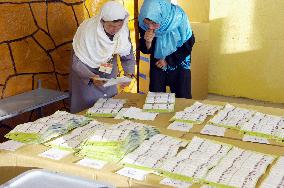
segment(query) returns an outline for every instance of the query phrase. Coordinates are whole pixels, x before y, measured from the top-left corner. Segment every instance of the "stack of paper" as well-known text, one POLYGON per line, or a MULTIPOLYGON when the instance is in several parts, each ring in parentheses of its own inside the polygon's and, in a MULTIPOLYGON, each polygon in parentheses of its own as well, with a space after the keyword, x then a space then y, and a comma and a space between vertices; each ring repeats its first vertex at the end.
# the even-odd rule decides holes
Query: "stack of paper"
POLYGON ((70 133, 60 137, 45 144, 47 145, 51 147, 52 147, 65 150, 70 150, 74 151, 78 150, 81 143, 97 130, 105 128, 105 124, 100 122, 97 122, 95 119, 88 124, 84 126, 77 128, 70 132, 70 133))
POLYGON ((108 79, 101 79, 107 82, 103 85, 103 87, 107 87, 119 84, 125 83, 129 83, 133 80, 132 79, 124 76, 122 77, 120 77, 108 79))
POLYGON ((209 122, 214 124, 220 126, 233 129, 240 129, 240 127, 250 120, 254 114, 255 112, 256 111, 235 107, 229 104, 227 104, 223 110, 222 110, 209 121, 209 122))
POLYGON ((269 188, 278 187, 276 188, 284 187, 284 170, 283 172, 284 166, 284 157, 280 157, 276 163, 272 168, 268 176, 261 185, 260 187, 263 188, 269 188))
POLYGON ((200 124, 204 122, 207 117, 214 114, 214 113, 222 108, 222 106, 213 105, 200 103, 201 102, 195 102, 192 106, 185 108, 184 111, 176 112, 175 116, 173 117, 172 117, 171 121, 187 122, 188 123, 200 124))
POLYGON ((274 158, 275 157, 271 156, 242 149, 234 147, 220 162, 217 166, 212 169, 207 175, 205 179, 209 184, 222 186, 241 187, 254 188, 256 185, 259 179, 265 172, 269 164, 273 162, 274 158))
POLYGON ((115 119, 128 119, 145 120, 149 120, 153 121, 156 117, 159 114, 157 113, 144 112, 142 109, 134 107, 129 107, 131 108, 122 108, 116 116, 115 119))
POLYGON ((17 126, 11 131, 7 134, 4 136, 7 138, 21 142, 26 143, 43 143, 51 139, 52 138, 59 136, 66 133, 70 130, 84 125, 90 122, 92 120, 83 116, 71 114, 67 112, 63 111, 58 111, 53 114, 53 115, 42 118, 39 119, 33 122, 32 122, 21 124, 17 126))
POLYGON ((159 130, 156 128, 155 127, 144 124, 131 121, 129 121, 127 120, 112 126, 112 129, 127 129, 139 131, 141 135, 143 140, 144 140, 148 139, 157 134, 159 134, 159 130))
POLYGON ((146 139, 148 139, 156 134, 160 133, 156 128, 139 123, 128 121, 124 121, 124 122, 114 125, 108 128, 96 130, 85 142, 80 145, 82 149, 79 153, 80 156, 97 159, 109 161, 118 161, 122 159, 126 154, 132 151, 136 148, 146 139))
POLYGON ((270 144, 268 140, 268 139, 261 137, 253 136, 245 134, 242 139, 242 141, 249 142, 264 144, 270 144))
POLYGON ((243 132, 252 136, 256 136, 271 139, 276 139, 281 141, 284 140, 284 118, 280 116, 269 115, 257 112, 249 121, 245 123, 240 127, 242 132, 243 132))
POLYGON ((226 128, 218 126, 211 124, 206 124, 200 132, 202 134, 216 136, 224 137, 226 129, 226 128))
POLYGON ((94 105, 94 106, 87 110, 87 116, 94 117, 115 117, 116 115, 120 110, 126 102, 126 100, 122 99, 103 98, 102 98, 100 98, 94 105))
POLYGON ((214 115, 215 113, 223 108, 223 106, 208 104, 201 103, 199 102, 195 102, 192 106, 185 108, 184 111, 189 112, 195 114, 202 114, 210 116, 208 115, 214 115))
POLYGON ((78 155, 81 156, 94 159, 117 162, 122 159, 124 155, 134 150, 143 141, 138 131, 132 130, 118 129, 118 130, 107 128, 108 129, 103 129, 95 131, 96 132, 84 142, 81 146, 82 149, 79 151, 78 155))
POLYGON ((145 103, 143 107, 144 110, 150 112, 173 112, 174 110, 175 98, 175 94, 173 93, 168 93, 152 92, 148 92, 148 94, 146 98, 145 103))
POLYGON ((158 168, 162 165, 164 161, 171 158, 176 155, 180 147, 185 147, 187 143, 187 142, 176 138, 161 134, 158 134, 145 141, 135 150, 134 151, 123 158, 122 162, 131 167, 143 169, 153 169, 158 168))
POLYGON ((188 123, 175 121, 176 122, 171 123, 167 128, 168 129, 180 131, 185 132, 189 132, 190 130, 193 126, 193 125, 192 123, 188 123))
POLYGON ((211 169, 217 166, 220 161, 230 150, 232 146, 224 144, 218 143, 208 140, 196 137, 194 137, 184 150, 180 151, 177 156, 171 158, 166 161, 161 165, 160 170, 164 176, 172 178, 181 179, 179 180, 194 182, 202 180, 211 169))

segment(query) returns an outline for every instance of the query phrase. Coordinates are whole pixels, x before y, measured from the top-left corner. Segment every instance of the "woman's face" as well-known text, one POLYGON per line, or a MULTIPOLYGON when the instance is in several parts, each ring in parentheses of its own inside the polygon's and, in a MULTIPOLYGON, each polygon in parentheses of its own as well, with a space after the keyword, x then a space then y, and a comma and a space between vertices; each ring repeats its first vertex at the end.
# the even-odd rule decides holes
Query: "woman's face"
POLYGON ((122 27, 124 22, 123 20, 118 20, 120 21, 102 21, 103 26, 106 32, 111 35, 114 35, 119 32, 119 31, 122 27))
POLYGON ((148 28, 149 29, 155 30, 160 28, 160 24, 157 23, 147 18, 146 17, 143 21, 144 23, 148 28))

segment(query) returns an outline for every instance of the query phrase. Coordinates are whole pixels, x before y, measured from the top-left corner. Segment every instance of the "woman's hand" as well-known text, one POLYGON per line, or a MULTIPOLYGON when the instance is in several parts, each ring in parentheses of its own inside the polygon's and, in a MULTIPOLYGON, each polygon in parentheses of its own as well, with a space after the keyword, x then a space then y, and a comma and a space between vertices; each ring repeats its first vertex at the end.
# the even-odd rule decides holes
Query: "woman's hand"
POLYGON ((92 82, 93 82, 94 86, 100 87, 104 85, 106 82, 105 80, 100 80, 99 78, 101 77, 99 75, 95 75, 95 76, 91 78, 92 82))
POLYGON ((161 59, 157 61, 155 65, 159 68, 164 69, 162 68, 166 68, 167 64, 167 62, 163 59, 161 59))
POLYGON ((149 29, 145 32, 144 39, 146 41, 146 45, 147 49, 150 49, 152 44, 152 42, 155 36, 155 33, 153 29, 149 29))

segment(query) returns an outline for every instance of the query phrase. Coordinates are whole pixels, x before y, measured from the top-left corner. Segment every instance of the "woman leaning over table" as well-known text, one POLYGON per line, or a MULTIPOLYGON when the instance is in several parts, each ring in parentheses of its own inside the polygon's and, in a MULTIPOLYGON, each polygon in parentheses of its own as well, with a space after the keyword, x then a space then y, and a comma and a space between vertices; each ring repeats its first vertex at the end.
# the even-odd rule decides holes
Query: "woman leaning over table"
POLYGON ((86 20, 80 25, 73 39, 73 48, 74 52, 70 78, 71 107, 70 110, 72 113, 76 113, 88 108, 92 107, 95 102, 100 98, 108 98, 117 94, 117 89, 116 85, 107 87, 103 87, 104 82, 98 78, 116 78, 117 74, 117 55, 119 55, 126 76, 131 77, 133 76, 135 63, 129 34, 128 23, 129 14, 120 3, 113 1, 109 1, 102 6, 100 13, 96 16, 86 20))
POLYGON ((153 92, 166 92, 166 86, 169 85, 172 93, 175 93, 177 98, 191 98, 191 73, 190 69, 191 53, 195 40, 190 24, 189 20, 185 12, 179 6, 172 4, 167 0, 144 0, 143 4, 141 8, 138 20, 139 20, 140 44, 140 48, 143 53, 150 54, 150 83, 149 90, 153 92))

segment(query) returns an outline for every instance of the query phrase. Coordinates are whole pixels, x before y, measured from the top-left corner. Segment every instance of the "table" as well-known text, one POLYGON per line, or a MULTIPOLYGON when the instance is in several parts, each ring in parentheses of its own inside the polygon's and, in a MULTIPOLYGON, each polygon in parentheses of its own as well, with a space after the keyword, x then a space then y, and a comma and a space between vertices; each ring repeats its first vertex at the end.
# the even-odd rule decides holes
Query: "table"
MULTIPOLYGON (((4 120, 21 114, 35 109, 40 109, 40 115, 42 115, 42 107, 55 102, 65 99, 69 97, 69 93, 48 89, 39 88, 34 90, 17 95, 5 98, 0 100, 0 122, 4 120)), ((10 128, 8 127, 6 126, 6 128, 10 128)), ((6 125, 1 125, 4 126, 6 125)))
MULTIPOLYGON (((0 151, 0 169, 6 169, 19 167, 20 168, 43 168, 56 171, 63 172, 68 174, 75 175, 114 184, 119 187, 166 187, 159 184, 159 181, 163 179, 163 178, 153 174, 148 175, 145 181, 136 181, 113 173, 121 168, 121 166, 109 163, 101 170, 95 170, 90 168, 78 166, 74 162, 78 161, 81 158, 71 155, 59 161, 55 161, 37 156, 38 154, 43 152, 49 148, 41 145, 29 145, 21 148, 14 152, 0 151)), ((269 145, 245 142, 241 141, 241 137, 237 131, 230 130, 226 132, 225 137, 219 137, 203 135, 200 135, 199 132, 204 125, 195 125, 191 132, 187 133, 165 129, 170 124, 169 120, 175 113, 166 113, 164 114, 159 114, 155 121, 136 121, 155 126, 159 128, 162 134, 164 134, 189 140, 194 136, 198 136, 231 144, 241 148, 260 152, 268 154, 279 155, 284 155, 284 145, 273 143, 269 145)), ((146 95, 122 93, 114 98, 121 98, 128 99, 126 106, 134 106, 142 108, 146 95)), ((261 112, 277 115, 284 115, 284 109, 280 109, 267 107, 230 103, 233 105, 240 107, 257 110, 261 112)), ((175 111, 181 111, 186 107, 191 105, 196 101, 185 99, 176 99, 175 111)), ((100 121, 110 123, 117 123, 123 121, 109 118, 96 118, 100 121)), ((205 100, 200 102, 215 104, 219 104, 224 105, 224 102, 212 101, 205 100)), ((0 170, 0 175, 8 173, 8 170, 4 171, 0 170)), ((83 115, 85 112, 81 112, 83 115)), ((193 187, 199 187, 197 185, 193 187)))

